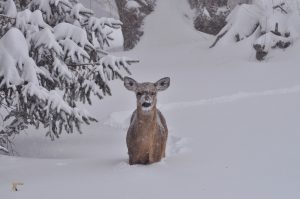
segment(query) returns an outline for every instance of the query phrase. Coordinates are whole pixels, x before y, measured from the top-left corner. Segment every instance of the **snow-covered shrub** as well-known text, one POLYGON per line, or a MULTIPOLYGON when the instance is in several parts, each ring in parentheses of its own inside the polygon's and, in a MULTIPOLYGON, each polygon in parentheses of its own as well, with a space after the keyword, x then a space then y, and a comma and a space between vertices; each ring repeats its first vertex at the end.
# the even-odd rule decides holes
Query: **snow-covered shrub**
MULTIPOLYGON (((130 73, 128 66, 135 61, 122 57, 115 57, 102 50, 112 39, 109 32, 106 32, 106 26, 116 29, 121 27, 122 23, 118 20, 107 18, 97 18, 93 16, 93 12, 75 1, 63 0, 32 0, 25 9, 8 16, 9 10, 2 5, 0 15, 13 21, 8 27, 1 26, 0 30, 7 28, 6 32, 0 39, 0 110, 3 120, 3 124, 0 130, 0 151, 11 151, 11 138, 31 125, 37 128, 42 127, 48 129, 46 135, 53 139, 58 138, 64 129, 68 134, 76 130, 81 131, 80 127, 82 123, 88 124, 96 120, 84 110, 78 108, 78 103, 92 103, 90 96, 94 95, 101 99, 106 95, 112 95, 108 84, 110 80, 123 79, 123 75, 130 73)), ((14 4, 11 0, 7 1, 14 4)))
POLYGON ((156 0, 117 0, 116 3, 119 11, 120 19, 123 23, 122 30, 124 38, 124 49, 127 50, 134 48, 139 41, 144 32, 143 33, 142 27, 145 17, 151 13, 154 9, 155 4, 156 0))
POLYGON ((205 7, 199 9, 196 15, 194 22, 194 27, 199 31, 214 35, 218 34, 218 33, 226 24, 226 23, 225 19, 229 12, 229 9, 225 7, 210 7, 212 8, 208 9, 205 7))
POLYGON ((226 5, 227 1, 223 0, 215 1, 217 0, 209 0, 211 1, 203 0, 188 0, 191 7, 195 12, 194 23, 194 27, 198 30, 202 32, 215 35, 226 25, 226 18, 229 13, 229 9, 226 5))
POLYGON ((254 40, 253 47, 256 51, 256 58, 259 60, 263 60, 270 50, 276 48, 286 48, 292 44, 298 37, 299 33, 298 23, 300 22, 299 9, 299 0, 286 0, 285 2, 281 2, 266 0, 258 0, 250 4, 237 5, 227 18, 227 25, 218 33, 216 40, 212 46, 234 42, 239 42, 245 39, 249 39, 250 38, 254 40))

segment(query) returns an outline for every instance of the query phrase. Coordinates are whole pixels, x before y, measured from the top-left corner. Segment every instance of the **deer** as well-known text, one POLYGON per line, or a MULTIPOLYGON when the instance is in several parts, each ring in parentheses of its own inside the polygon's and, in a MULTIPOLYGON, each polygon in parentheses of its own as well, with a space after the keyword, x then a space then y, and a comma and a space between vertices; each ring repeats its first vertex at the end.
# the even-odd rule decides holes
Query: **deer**
POLYGON ((160 111, 156 108, 157 100, 157 93, 166 90, 170 85, 170 78, 168 77, 163 78, 154 83, 147 82, 139 83, 133 79, 129 77, 124 77, 124 85, 129 91, 133 91, 135 93, 137 101, 137 108, 133 113, 130 120, 130 125, 127 132, 126 140, 127 148, 128 148, 129 162, 130 165, 139 164, 145 165, 150 164, 161 161, 161 159, 165 157, 166 145, 168 134, 168 130, 165 118, 160 111))

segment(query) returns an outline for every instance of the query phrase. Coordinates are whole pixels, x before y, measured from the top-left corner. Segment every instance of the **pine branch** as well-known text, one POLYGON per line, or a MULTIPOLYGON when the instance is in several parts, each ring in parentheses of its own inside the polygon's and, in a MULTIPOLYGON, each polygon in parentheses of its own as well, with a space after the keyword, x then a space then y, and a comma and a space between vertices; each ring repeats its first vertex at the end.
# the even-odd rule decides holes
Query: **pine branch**
POLYGON ((122 57, 118 57, 111 55, 103 49, 103 40, 107 39, 106 43, 113 39, 104 27, 109 26, 115 29, 121 28, 122 22, 111 18, 98 18, 81 5, 72 4, 67 0, 59 0, 54 4, 52 0, 35 0, 28 6, 29 10, 20 11, 15 18, 0 13, 0 24, 4 24, 2 30, 7 30, 5 39, 9 42, 2 42, 0 47, 8 50, 0 53, 0 63, 10 63, 4 66, 3 78, 0 77, 0 83, 4 82, 0 89, 0 109, 7 113, 2 120, 10 123, 0 130, 0 151, 2 146, 10 152, 13 147, 11 137, 31 126, 38 128, 42 126, 49 129, 48 134, 52 139, 58 138, 63 130, 71 134, 76 130, 81 132, 80 124, 89 124, 96 121, 83 109, 79 109, 77 103, 86 102, 91 103, 91 95, 98 96, 100 100, 106 95, 112 95, 108 80, 123 79, 123 73, 131 74, 127 66, 140 61, 122 57), (38 9, 45 3, 51 7, 47 11, 38 9), (10 47, 10 41, 14 41, 17 36, 19 45, 10 47), (21 19, 16 28, 11 25, 21 18, 21 19), (90 20, 91 24, 81 24, 86 20, 90 20), (21 53, 27 56, 14 56, 21 53), (76 25, 70 22, 77 21, 76 25), (27 46, 21 49, 19 46, 27 46), (20 63, 23 67, 19 68, 20 63), (8 90, 11 86, 13 89, 8 90))
MULTIPOLYGON (((92 63, 81 63, 69 64, 66 66, 74 67, 78 67, 83 66, 94 65, 92 66, 97 65, 101 65, 101 63, 99 62, 94 62, 92 63)), ((130 60, 125 62, 129 65, 130 65, 134 63, 138 63, 141 61, 137 60, 130 60)))
POLYGON ((16 20, 16 18, 10 17, 3 14, 0 14, 0 18, 6 18, 12 20, 16 20))
POLYGON ((72 9, 72 7, 66 3, 62 1, 58 2, 65 6, 69 8, 70 9, 72 9))

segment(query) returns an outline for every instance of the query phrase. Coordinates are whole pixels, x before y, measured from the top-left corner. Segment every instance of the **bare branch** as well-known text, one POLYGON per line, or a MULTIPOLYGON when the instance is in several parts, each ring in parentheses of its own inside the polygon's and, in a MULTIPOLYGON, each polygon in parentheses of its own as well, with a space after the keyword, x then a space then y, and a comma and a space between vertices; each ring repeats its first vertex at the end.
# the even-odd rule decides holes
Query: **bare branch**
POLYGON ((281 3, 281 4, 274 6, 273 5, 273 9, 275 9, 280 8, 282 12, 286 13, 284 14, 288 14, 288 13, 282 6, 286 5, 284 4, 286 3, 281 3))

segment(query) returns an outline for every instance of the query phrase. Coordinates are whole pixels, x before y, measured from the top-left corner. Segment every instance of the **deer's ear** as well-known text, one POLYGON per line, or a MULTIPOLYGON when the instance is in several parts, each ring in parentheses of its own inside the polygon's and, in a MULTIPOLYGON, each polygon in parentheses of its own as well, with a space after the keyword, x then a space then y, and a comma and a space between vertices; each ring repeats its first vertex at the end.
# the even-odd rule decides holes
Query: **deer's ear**
POLYGON ((163 91, 167 89, 170 85, 170 78, 168 77, 164 77, 166 78, 163 78, 159 80, 155 83, 155 85, 158 91, 163 91))
POLYGON ((138 83, 133 79, 129 77, 124 77, 124 85, 128 90, 132 91, 136 91, 137 87, 137 85, 138 83))

